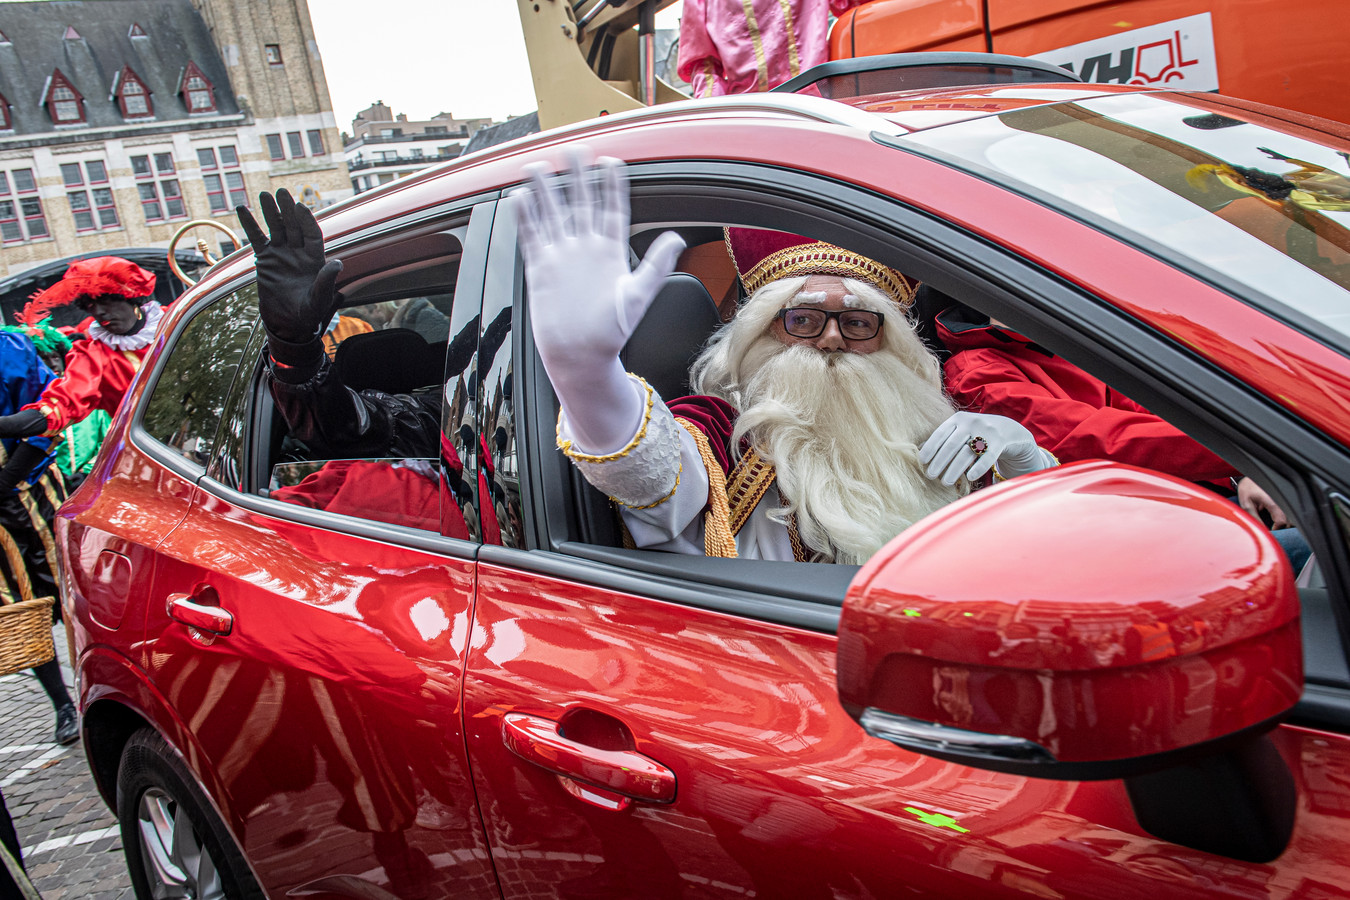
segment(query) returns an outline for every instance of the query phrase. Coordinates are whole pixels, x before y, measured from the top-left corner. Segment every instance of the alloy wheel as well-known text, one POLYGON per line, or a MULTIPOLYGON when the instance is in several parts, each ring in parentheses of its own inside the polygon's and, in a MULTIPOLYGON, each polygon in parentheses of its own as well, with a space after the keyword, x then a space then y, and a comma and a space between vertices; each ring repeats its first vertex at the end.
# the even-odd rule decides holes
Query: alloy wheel
POLYGON ((144 791, 139 802, 137 827, 139 832, 141 861, 155 900, 222 900, 226 897, 221 877, 215 862, 191 823, 186 808, 164 791, 152 787, 144 791))

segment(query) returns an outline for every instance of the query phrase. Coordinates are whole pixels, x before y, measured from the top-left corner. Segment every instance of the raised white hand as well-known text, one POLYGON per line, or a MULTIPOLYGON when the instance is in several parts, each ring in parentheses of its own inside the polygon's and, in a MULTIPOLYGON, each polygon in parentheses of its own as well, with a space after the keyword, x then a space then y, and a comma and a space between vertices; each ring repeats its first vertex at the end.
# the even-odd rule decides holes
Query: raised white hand
POLYGON ((673 269, 685 242, 671 231, 658 237, 636 270, 629 270, 630 207, 627 175, 621 161, 606 158, 589 165, 585 148, 572 151, 569 170, 553 176, 543 164, 527 167, 528 182, 508 197, 516 212, 520 247, 524 261, 530 316, 535 344, 576 438, 591 453, 615 450, 633 436, 645 406, 625 375, 618 355, 673 269))

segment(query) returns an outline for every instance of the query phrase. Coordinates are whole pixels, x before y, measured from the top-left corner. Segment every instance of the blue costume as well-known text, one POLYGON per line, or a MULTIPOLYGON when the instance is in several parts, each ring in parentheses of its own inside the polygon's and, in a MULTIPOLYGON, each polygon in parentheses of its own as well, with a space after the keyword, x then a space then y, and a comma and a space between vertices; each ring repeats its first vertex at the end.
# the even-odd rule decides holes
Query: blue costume
MULTIPOLYGON (((0 376, 3 380, 4 389, 0 396, 0 415, 10 415, 40 397, 45 387, 55 376, 51 369, 42 361, 31 342, 23 336, 10 332, 0 332, 0 376)), ((55 439, 46 437, 34 437, 25 439, 3 439, 5 459, 10 457, 20 443, 26 443, 47 452, 20 480, 30 482, 42 474, 55 457, 55 439)))

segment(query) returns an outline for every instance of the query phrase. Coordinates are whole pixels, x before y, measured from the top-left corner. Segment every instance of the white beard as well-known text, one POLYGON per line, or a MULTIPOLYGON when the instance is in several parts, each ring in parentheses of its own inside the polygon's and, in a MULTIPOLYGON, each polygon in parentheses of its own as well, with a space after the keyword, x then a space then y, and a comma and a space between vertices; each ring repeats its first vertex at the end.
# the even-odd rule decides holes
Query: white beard
POLYGON ((888 314, 883 348, 872 354, 824 353, 808 345, 784 346, 761 323, 783 306, 784 297, 760 296, 782 284, 789 298, 800 289, 800 279, 792 279, 763 287, 702 354, 694 367, 695 389, 721 397, 740 409, 731 442, 734 453, 745 437, 763 458, 775 464, 778 488, 789 504, 768 514, 782 523, 795 514, 799 535, 819 560, 860 565, 905 528, 967 492, 965 481, 952 488, 928 478, 918 460, 918 448, 955 410, 941 388, 939 364, 894 307, 879 292, 860 282, 846 282, 863 305, 888 314))

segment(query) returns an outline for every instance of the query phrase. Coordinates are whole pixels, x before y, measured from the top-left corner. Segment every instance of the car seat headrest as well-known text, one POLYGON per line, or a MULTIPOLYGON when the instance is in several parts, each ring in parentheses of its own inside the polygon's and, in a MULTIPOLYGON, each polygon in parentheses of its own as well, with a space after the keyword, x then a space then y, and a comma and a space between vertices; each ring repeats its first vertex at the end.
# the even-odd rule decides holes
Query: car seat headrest
POLYGON ((627 369, 643 377, 666 400, 690 394, 688 379, 690 366, 709 337, 721 324, 717 306, 700 280, 686 273, 675 273, 667 277, 662 288, 621 352, 621 360, 627 369))
POLYGON ((374 389, 389 393, 405 393, 442 382, 444 372, 446 343, 430 345, 417 332, 406 329, 388 329, 353 335, 339 343, 335 358, 337 373, 343 384, 354 390, 374 389))

